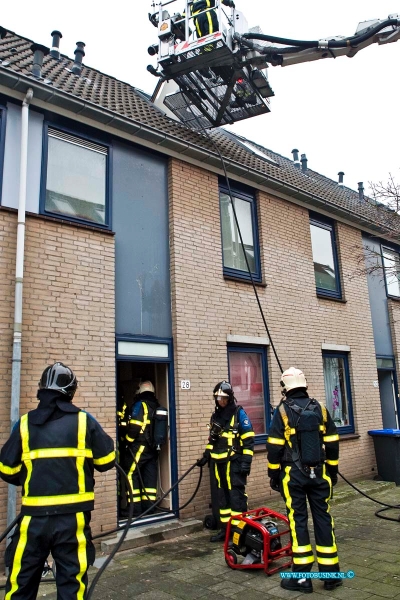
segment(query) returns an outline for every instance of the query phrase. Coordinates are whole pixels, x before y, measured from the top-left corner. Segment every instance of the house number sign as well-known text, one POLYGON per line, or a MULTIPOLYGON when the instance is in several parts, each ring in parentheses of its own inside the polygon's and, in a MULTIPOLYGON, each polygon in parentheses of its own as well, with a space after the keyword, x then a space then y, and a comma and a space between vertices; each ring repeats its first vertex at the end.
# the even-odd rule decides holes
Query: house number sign
POLYGON ((189 390, 191 386, 190 381, 191 380, 181 380, 181 389, 188 390, 189 390))

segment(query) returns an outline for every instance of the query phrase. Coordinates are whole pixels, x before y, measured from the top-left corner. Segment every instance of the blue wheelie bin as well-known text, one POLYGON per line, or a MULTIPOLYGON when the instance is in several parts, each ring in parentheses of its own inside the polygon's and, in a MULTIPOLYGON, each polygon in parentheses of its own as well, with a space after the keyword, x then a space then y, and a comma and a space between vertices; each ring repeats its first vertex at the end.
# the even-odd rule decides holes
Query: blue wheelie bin
POLYGON ((385 481, 395 482, 396 485, 400 485, 400 429, 384 429, 380 430, 371 430, 367 433, 373 438, 377 465, 378 473, 381 478, 385 481))

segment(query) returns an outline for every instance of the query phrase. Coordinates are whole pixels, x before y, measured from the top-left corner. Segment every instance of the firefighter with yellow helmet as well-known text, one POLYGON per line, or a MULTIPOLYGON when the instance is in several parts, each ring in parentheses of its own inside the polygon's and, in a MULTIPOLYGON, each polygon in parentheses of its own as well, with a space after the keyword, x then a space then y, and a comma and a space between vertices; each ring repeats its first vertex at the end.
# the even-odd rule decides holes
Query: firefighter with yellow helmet
POLYGON ((314 559, 307 523, 307 499, 310 507, 314 525, 317 561, 320 572, 329 573, 324 579, 324 589, 333 590, 342 584, 341 579, 335 578, 335 573, 339 572, 339 562, 335 537, 333 519, 330 514, 329 501, 332 495, 332 488, 337 482, 339 447, 339 437, 334 423, 326 407, 308 395, 306 378, 301 370, 291 367, 282 373, 280 381, 284 397, 275 411, 267 440, 268 462, 268 472, 271 488, 280 492, 285 500, 290 527, 293 556, 292 571, 299 573, 299 578, 281 579, 281 587, 288 590, 309 593, 313 591, 312 580, 300 574, 310 572, 314 559))

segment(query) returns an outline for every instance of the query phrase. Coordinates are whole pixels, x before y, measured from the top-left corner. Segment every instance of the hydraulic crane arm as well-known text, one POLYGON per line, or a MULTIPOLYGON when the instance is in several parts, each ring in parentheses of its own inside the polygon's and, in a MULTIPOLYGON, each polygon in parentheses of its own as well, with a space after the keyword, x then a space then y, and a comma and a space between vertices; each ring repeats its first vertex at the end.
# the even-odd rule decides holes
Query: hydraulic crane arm
MULTIPOLYGON (((289 39, 249 32, 242 35, 235 33, 234 38, 240 45, 254 51, 253 59, 257 60, 264 56, 264 62, 273 66, 287 66, 331 57, 336 58, 340 56, 352 57, 361 50, 375 43, 380 45, 398 41, 400 37, 400 14, 392 14, 384 21, 376 20, 360 23, 354 36, 346 38, 340 36, 313 41, 303 41, 289 39), (251 40, 262 40, 263 45, 255 43, 251 40)), ((247 53, 246 58, 250 60, 251 56, 247 53)))

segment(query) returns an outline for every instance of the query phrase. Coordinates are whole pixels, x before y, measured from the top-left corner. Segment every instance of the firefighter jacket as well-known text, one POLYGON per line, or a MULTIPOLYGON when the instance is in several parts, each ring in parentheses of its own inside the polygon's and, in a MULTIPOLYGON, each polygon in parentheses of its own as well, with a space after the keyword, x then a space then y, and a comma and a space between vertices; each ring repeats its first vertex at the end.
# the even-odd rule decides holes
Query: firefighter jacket
POLYGON ((243 464, 251 465, 253 456, 254 442, 254 431, 251 423, 245 411, 242 407, 235 404, 231 404, 223 408, 217 407, 210 420, 210 437, 203 456, 211 457, 216 463, 225 463, 231 460, 241 459, 242 466, 243 464), (218 436, 213 435, 213 426, 215 422, 222 428, 218 436))
POLYGON ((94 469, 101 472, 111 469, 115 464, 114 442, 103 430, 94 417, 69 402, 58 392, 51 390, 39 390, 38 396, 43 398, 37 409, 22 416, 14 427, 9 439, 3 447, 0 454, 0 477, 12 485, 22 485, 22 514, 31 516, 73 513, 94 510, 94 469))
POLYGON ((159 406, 158 400, 156 398, 153 393, 147 391, 137 396, 136 402, 132 405, 128 422, 126 438, 126 441, 131 444, 135 443, 147 445, 147 447, 152 448, 153 446, 153 417, 154 413, 159 406))
MULTIPOLYGON (((295 427, 296 422, 295 413, 288 407, 287 400, 294 401, 296 405, 305 408, 310 400, 307 393, 301 390, 296 390, 282 401, 275 411, 267 440, 268 462, 268 475, 270 478, 277 479, 283 466, 292 462, 291 455, 292 450, 297 443, 297 433, 295 427)), ((327 409, 322 403, 318 403, 320 410, 320 423, 319 427, 320 431, 321 455, 325 455, 325 462, 328 473, 332 476, 336 477, 338 472, 339 444, 339 436, 335 425, 327 409)))

